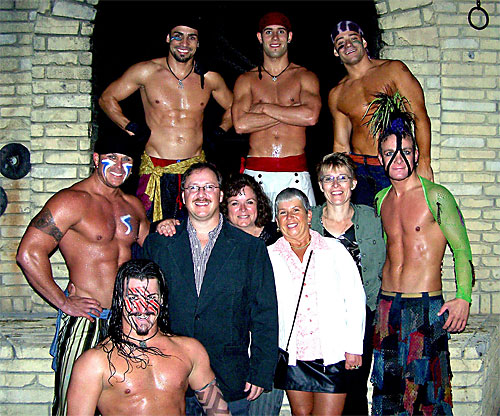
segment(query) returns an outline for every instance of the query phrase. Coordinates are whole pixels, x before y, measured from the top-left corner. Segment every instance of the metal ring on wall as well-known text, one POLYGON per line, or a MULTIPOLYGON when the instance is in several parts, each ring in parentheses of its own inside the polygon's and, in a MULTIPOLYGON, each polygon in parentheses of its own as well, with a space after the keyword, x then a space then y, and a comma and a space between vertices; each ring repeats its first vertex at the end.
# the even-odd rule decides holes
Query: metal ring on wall
POLYGON ((481 7, 480 5, 480 1, 477 1, 477 6, 473 7, 469 12, 468 17, 468 21, 471 27, 472 27, 477 30, 482 30, 486 28, 488 26, 489 22, 489 16, 486 10, 481 7), (482 13, 486 19, 484 25, 480 26, 475 25, 472 21, 472 15, 475 10, 476 12, 476 10, 482 13))

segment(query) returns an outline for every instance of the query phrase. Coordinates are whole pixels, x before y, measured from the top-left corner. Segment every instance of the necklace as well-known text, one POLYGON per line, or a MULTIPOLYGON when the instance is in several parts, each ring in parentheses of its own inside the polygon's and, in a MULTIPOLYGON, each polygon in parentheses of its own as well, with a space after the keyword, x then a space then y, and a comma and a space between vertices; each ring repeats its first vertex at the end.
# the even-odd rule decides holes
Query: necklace
POLYGON ((273 82, 276 82, 279 76, 283 74, 288 68, 290 66, 291 62, 289 62, 287 66, 278 74, 277 75, 273 75, 267 71, 265 67, 262 64, 262 67, 266 73, 270 76, 271 76, 273 82))
POLYGON ((145 343, 157 335, 158 331, 158 328, 155 333, 151 336, 149 338, 143 339, 142 340, 138 339, 128 336, 126 337, 129 339, 139 342, 139 346, 142 348, 147 348, 147 343, 145 343))
POLYGON ((179 89, 183 89, 184 88, 183 81, 190 75, 194 68, 194 66, 193 64, 188 74, 181 79, 177 77, 171 68, 168 61, 168 57, 166 60, 167 66, 171 73, 178 81, 178 87, 179 89))
POLYGON ((290 243, 291 248, 294 249, 302 249, 307 247, 311 244, 312 240, 312 237, 307 244, 300 246, 294 246, 290 243))

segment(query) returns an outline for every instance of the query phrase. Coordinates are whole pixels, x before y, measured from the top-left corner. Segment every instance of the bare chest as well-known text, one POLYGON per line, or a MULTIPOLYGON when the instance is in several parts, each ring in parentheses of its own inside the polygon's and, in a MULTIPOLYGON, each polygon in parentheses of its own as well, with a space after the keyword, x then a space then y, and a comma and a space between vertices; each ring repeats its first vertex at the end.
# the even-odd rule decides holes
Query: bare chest
POLYGON ((434 233, 437 225, 428 207, 421 189, 399 197, 395 197, 393 193, 389 194, 383 204, 381 213, 384 229, 388 237, 388 243, 401 243, 405 241, 429 237, 429 233, 434 233))
POLYGON ((123 357, 116 359, 116 354, 113 361, 116 371, 105 385, 107 391, 112 391, 114 395, 118 395, 125 398, 140 398, 147 392, 154 391, 164 393, 184 393, 187 388, 187 381, 190 369, 186 363, 175 356, 167 356, 163 357, 152 354, 147 354, 147 363, 136 360, 137 361, 127 363, 123 357))
POLYGON ((181 111, 198 112, 201 114, 206 106, 211 94, 211 90, 205 81, 205 88, 201 90, 200 75, 193 73, 189 74, 186 78, 182 77, 178 78, 167 69, 161 69, 153 74, 148 80, 147 84, 141 88, 141 95, 146 104, 153 109, 160 111, 181 111))
POLYGON ((252 103, 260 103, 258 102, 277 104, 285 106, 292 106, 300 103, 300 98, 301 88, 300 81, 290 73, 291 74, 283 74, 276 78, 276 82, 272 80, 274 79, 263 71, 261 80, 256 75, 252 83, 252 103))
MULTIPOLYGON (((368 109, 369 103, 375 99, 377 93, 384 92, 388 93, 395 89, 393 81, 383 76, 385 71, 377 70, 359 79, 347 80, 343 85, 340 95, 338 107, 343 113, 348 115, 351 120, 362 120, 368 109)), ((368 112, 366 119, 367 121, 372 114, 376 107, 372 107, 368 112)))
POLYGON ((139 220, 134 208, 121 198, 113 203, 103 199, 98 202, 91 204, 86 211, 86 214, 79 223, 72 228, 80 237, 84 237, 91 242, 97 244, 108 244, 112 242, 122 242, 130 246, 138 238, 139 226, 139 220))

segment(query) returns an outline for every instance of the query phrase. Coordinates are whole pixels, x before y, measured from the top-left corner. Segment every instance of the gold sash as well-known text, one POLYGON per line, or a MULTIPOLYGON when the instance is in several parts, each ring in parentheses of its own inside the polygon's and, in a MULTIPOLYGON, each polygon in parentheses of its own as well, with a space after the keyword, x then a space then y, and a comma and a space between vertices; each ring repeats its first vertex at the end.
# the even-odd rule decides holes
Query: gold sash
POLYGON ((166 166, 154 166, 150 156, 144 152, 141 157, 141 162, 139 170, 140 175, 150 174, 151 175, 148 181, 145 192, 153 202, 153 221, 158 221, 163 219, 161 201, 160 178, 165 174, 182 174, 192 165, 199 162, 205 162, 206 160, 203 150, 200 155, 166 166))

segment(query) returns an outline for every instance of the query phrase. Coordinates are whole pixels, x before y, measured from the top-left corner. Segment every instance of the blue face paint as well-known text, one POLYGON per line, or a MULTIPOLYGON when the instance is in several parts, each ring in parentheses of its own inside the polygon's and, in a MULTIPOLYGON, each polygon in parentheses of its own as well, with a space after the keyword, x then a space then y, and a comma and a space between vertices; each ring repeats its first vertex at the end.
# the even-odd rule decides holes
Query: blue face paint
POLYGON ((120 217, 120 221, 127 227, 127 231, 125 233, 126 235, 130 234, 132 230, 131 219, 131 215, 128 214, 120 217))
POLYGON ((126 175, 126 177, 127 179, 130 174, 132 169, 133 164, 129 163, 123 163, 122 166, 124 168, 126 175))
POLYGON ((103 168, 103 176, 105 177, 107 173, 108 169, 116 164, 115 162, 109 159, 104 159, 101 161, 103 168))
POLYGON ((182 37, 178 35, 175 35, 171 37, 171 40, 180 41, 182 40, 182 37))

